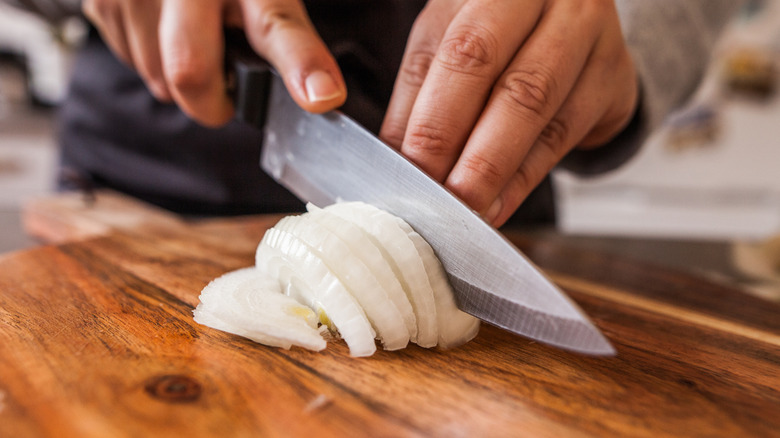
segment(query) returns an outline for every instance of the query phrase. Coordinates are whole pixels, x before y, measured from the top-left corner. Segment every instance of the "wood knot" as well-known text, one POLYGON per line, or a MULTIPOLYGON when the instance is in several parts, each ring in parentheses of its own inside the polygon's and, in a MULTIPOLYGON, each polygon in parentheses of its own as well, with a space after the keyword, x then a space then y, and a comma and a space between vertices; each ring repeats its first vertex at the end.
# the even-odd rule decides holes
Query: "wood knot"
POLYGON ((153 397, 166 402, 173 403, 183 403, 192 402, 198 399, 202 392, 202 388, 200 384, 192 378, 181 375, 165 375, 152 378, 145 384, 145 391, 153 397))
POLYGON ((679 383, 688 388, 695 389, 697 386, 696 382, 693 381, 685 378, 682 378, 678 380, 679 383))

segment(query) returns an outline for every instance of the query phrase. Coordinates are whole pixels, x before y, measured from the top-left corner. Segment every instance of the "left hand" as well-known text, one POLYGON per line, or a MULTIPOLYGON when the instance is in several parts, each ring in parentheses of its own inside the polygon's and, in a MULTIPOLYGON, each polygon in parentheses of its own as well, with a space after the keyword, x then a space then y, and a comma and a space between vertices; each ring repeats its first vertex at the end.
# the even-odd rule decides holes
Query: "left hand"
POLYGON ((591 148, 606 143, 625 127, 637 107, 638 86, 634 65, 624 43, 616 10, 612 0, 430 0, 414 24, 380 136, 446 186, 495 226, 503 224, 557 163, 574 147, 591 148))
POLYGON ((225 27, 242 27, 254 50, 275 67, 296 103, 309 112, 324 112, 342 105, 346 98, 346 88, 339 67, 312 24, 301 0, 82 0, 83 13, 99 31, 102 37, 118 58, 136 70, 154 96, 161 101, 173 101, 193 119, 206 126, 221 126, 230 121, 234 113, 233 104, 225 91, 223 40, 225 27))

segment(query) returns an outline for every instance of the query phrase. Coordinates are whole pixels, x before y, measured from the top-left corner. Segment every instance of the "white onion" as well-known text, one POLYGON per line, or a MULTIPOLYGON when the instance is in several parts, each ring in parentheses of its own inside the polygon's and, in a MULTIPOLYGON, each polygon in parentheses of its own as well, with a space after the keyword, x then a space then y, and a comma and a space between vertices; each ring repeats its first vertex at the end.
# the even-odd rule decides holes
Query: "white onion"
MULTIPOLYGON (((350 348, 350 354, 357 357, 369 356, 375 352, 376 348, 374 341, 376 334, 362 308, 318 256, 311 252, 309 248, 292 235, 274 227, 266 233, 258 248, 256 255, 256 266, 260 269, 267 269, 271 278, 277 278, 281 285, 285 285, 285 293, 316 311, 321 321, 340 334, 350 348)), ((280 222, 277 226, 284 224, 280 222)))
POLYGON ((349 247, 333 233, 321 225, 309 215, 288 217, 289 220, 276 226, 279 230, 287 232, 299 239, 324 263, 333 274, 354 297, 361 306, 376 332, 385 349, 394 350, 406 347, 409 341, 409 332, 406 328, 402 315, 365 263, 353 254, 349 247))
POLYGON ((268 276, 253 266, 228 273, 212 281, 202 291, 200 297, 201 303, 194 311, 194 318, 196 322, 249 338, 262 344, 287 348, 296 345, 309 349, 318 351, 326 348, 326 343, 317 327, 317 319, 315 313, 308 307, 281 293, 279 283, 269 280, 268 276))
POLYGON ((365 231, 375 243, 377 247, 382 248, 388 262, 404 289, 417 317, 418 330, 415 342, 419 345, 427 348, 437 345, 438 337, 437 315, 433 291, 421 257, 402 225, 409 225, 394 216, 369 204, 354 202, 342 202, 326 207, 326 210, 332 212, 346 221, 352 222, 365 231))
MULTIPOLYGON (((377 246, 362 229, 342 219, 328 211, 309 204, 307 207, 310 212, 308 216, 344 242, 361 265, 365 265, 369 272, 374 278, 371 282, 370 288, 375 284, 384 290, 386 294, 401 314, 411 339, 416 339, 417 329, 415 314, 407 296, 397 277, 377 246)), ((337 264, 344 264, 345 260, 338 260, 337 264)))
POLYGON ((203 289, 194 315, 197 322, 214 328, 246 337, 266 345, 288 348, 294 345, 313 350, 325 349, 323 334, 327 329, 344 339, 352 356, 371 356, 376 350, 375 338, 388 350, 404 348, 410 340, 424 347, 455 347, 472 339, 478 331, 479 320, 457 309, 445 272, 430 245, 403 220, 368 204, 351 202, 335 204, 322 209, 309 204, 307 214, 285 217, 266 232, 257 249, 255 266, 227 273, 213 281, 203 289))
POLYGON ((417 249, 423 261, 434 295, 438 327, 438 346, 442 348, 452 348, 464 344, 475 337, 479 329, 479 319, 458 309, 455 302, 454 297, 443 267, 430 246, 420 235, 409 228, 409 236, 417 249))

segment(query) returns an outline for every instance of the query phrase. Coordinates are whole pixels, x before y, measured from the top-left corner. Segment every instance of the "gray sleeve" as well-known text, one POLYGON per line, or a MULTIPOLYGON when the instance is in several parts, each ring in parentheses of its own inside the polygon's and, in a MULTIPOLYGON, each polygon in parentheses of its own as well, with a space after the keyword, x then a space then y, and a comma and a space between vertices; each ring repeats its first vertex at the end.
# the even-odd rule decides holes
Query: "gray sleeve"
POLYGON ((564 159, 561 166, 580 174, 597 174, 616 168, 631 157, 653 130, 659 126, 670 112, 682 105, 697 87, 708 65, 711 52, 725 26, 746 0, 615 0, 625 40, 638 72, 640 85, 640 103, 634 118, 627 128, 606 146, 589 151, 575 150, 564 159))
POLYGON ((81 14, 81 0, 0 0, 0 2, 29 11, 38 15, 52 23, 59 23, 68 18, 73 16, 77 16, 81 14))

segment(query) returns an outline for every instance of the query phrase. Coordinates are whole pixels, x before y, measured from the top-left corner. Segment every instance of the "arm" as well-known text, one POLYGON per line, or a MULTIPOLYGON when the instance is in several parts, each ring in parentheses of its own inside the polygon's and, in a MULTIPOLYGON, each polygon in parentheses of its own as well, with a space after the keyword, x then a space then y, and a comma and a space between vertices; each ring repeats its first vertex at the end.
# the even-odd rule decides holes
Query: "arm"
POLYGON ((573 150, 561 163, 563 167, 582 175, 597 174, 616 168, 631 157, 653 130, 659 126, 667 115, 685 102, 696 89, 704 73, 714 46, 726 25, 746 0, 700 0, 696 1, 656 0, 652 1, 636 0, 617 0, 616 5, 627 46, 636 66, 640 80, 641 94, 640 104, 629 126, 614 139, 602 147, 591 151, 573 150))
POLYGON ((711 52, 722 30, 743 4, 745 0, 701 0, 695 1, 657 0, 650 2, 639 0, 620 0, 616 2, 627 45, 640 75, 644 92, 643 110, 651 127, 657 127, 669 112, 684 102, 693 92, 704 74, 711 52))

